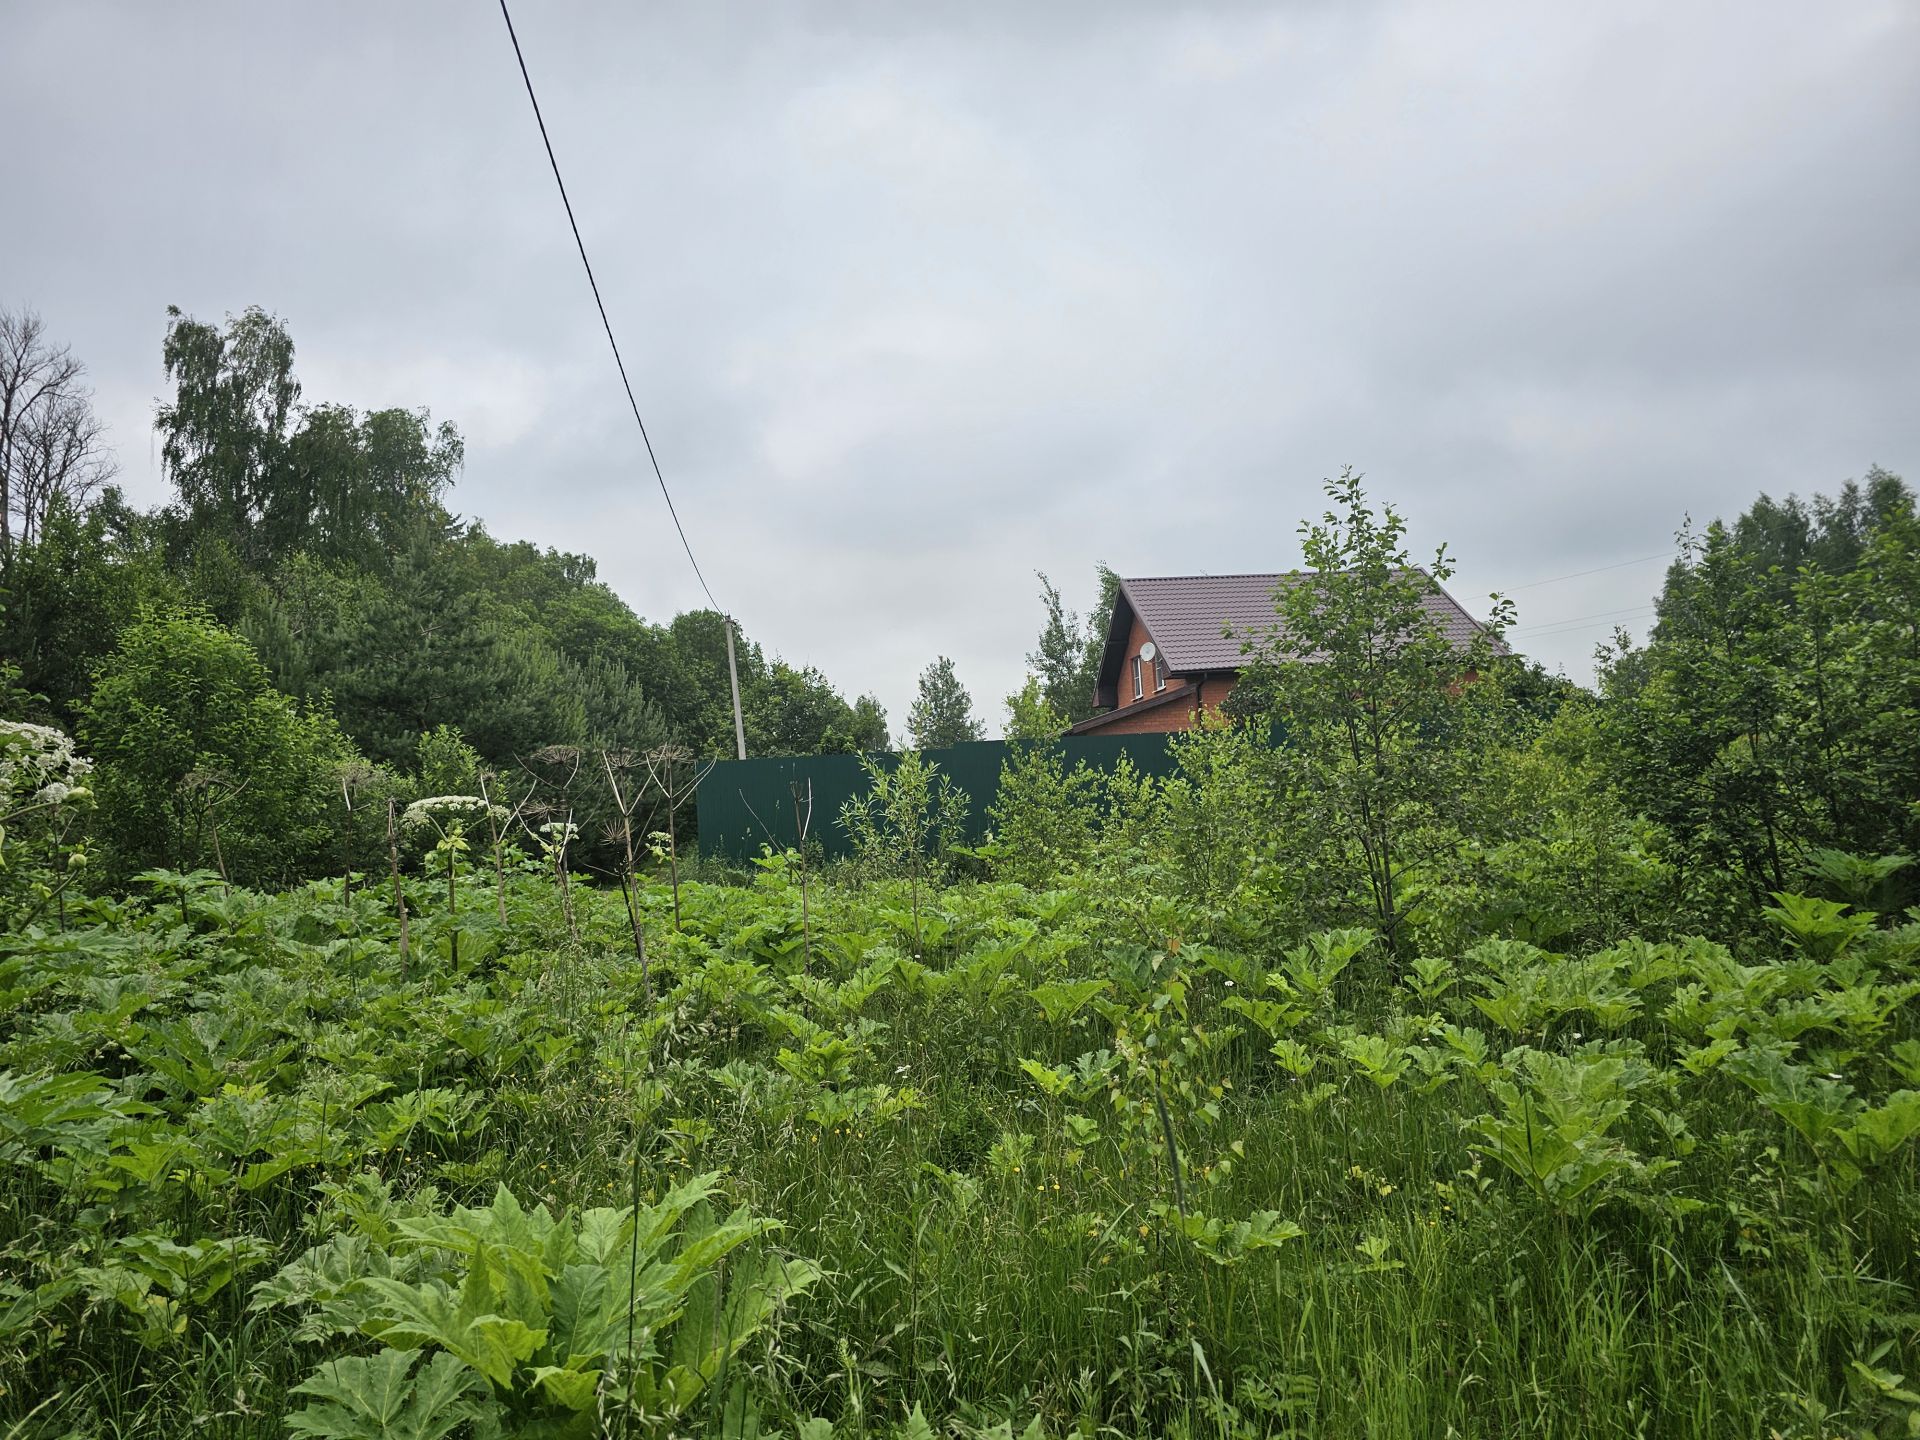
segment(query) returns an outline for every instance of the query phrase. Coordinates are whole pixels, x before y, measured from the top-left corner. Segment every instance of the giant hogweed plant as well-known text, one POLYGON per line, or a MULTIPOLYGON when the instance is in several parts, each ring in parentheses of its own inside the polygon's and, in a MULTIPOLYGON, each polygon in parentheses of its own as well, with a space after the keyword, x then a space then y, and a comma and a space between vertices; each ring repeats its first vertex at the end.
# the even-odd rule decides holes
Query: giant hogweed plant
MULTIPOLYGON (((410 833, 431 831, 433 836, 428 855, 428 869, 436 869, 445 875, 450 959, 456 968, 459 962, 458 879, 461 858, 470 851, 465 828, 476 819, 485 820, 495 838, 494 850, 498 856, 498 825, 508 817, 505 809, 477 796, 445 795, 421 798, 408 805, 401 822, 403 830, 410 833)), ((496 902, 503 904, 499 893, 505 881, 496 878, 496 902)))
POLYGON ((75 837, 75 822, 92 806, 91 761, 76 752, 73 740, 58 729, 19 721, 0 720, 0 905, 12 925, 26 925, 54 906, 59 906, 86 869, 89 858, 84 836, 75 837))
POLYGON ((805 1292, 821 1275, 810 1261, 737 1251, 778 1231, 779 1223, 738 1209, 722 1218, 711 1208, 718 1178, 708 1173, 676 1186, 655 1204, 553 1215, 544 1206, 526 1209, 502 1186, 489 1206, 370 1215, 364 1223, 310 1249, 254 1293, 255 1308, 290 1307, 300 1314, 302 1333, 325 1344, 360 1336, 382 1347, 372 1356, 342 1356, 326 1362, 298 1388, 314 1401, 288 1422, 296 1433, 325 1437, 380 1436, 396 1417, 441 1434, 471 1420, 478 1433, 582 1438, 599 1432, 604 1415, 627 1415, 652 1434, 686 1412, 788 1300, 805 1292))
MULTIPOLYGON (((1870 1226, 1876 1256, 1895 1240, 1879 1213, 1903 1193, 1920 1059, 1911 1019, 1912 929, 1781 896, 1775 950, 1679 940, 1560 955, 1511 939, 1412 961, 1392 987, 1364 962, 1369 932, 1323 932, 1274 957, 1175 941, 1121 948, 1082 923, 1086 901, 988 886, 946 891, 923 914, 946 928, 915 962, 903 885, 829 894, 811 968, 789 944, 798 924, 780 890, 692 887, 681 943, 664 947, 659 1010, 640 1014, 632 958, 606 955, 604 999, 563 1023, 534 985, 546 958, 503 945, 498 968, 399 976, 371 900, 350 911, 332 890, 270 900, 187 877, 155 883, 156 903, 99 902, 112 927, 11 937, 0 971, 10 1002, 0 1117, 12 1141, 0 1159, 18 1218, 0 1276, 0 1363, 18 1387, 60 1372, 62 1353, 113 1354, 128 1373, 165 1374, 229 1331, 240 1287, 308 1243, 311 1298, 268 1299, 293 1276, 264 1286, 254 1334, 274 1336, 276 1381, 319 1433, 568 1433, 586 1416, 555 1397, 597 1369, 591 1424, 618 1417, 633 1363, 623 1345, 577 1366, 557 1315, 563 1274, 543 1270, 547 1298, 505 1252, 545 1254, 530 1149, 555 1158, 569 1138, 524 1125, 552 1089, 634 1087, 658 1163, 678 1175, 751 1160, 777 1174, 790 1141, 842 1130, 879 1162, 940 1126, 976 1123, 979 1149, 922 1149, 975 1224, 1032 1222, 1103 1277, 1140 1265, 1204 1326, 1215 1266, 1230 1267, 1219 1295, 1305 1274, 1338 1285, 1356 1249, 1384 1294, 1396 1264, 1413 1276, 1483 1224, 1511 1226, 1517 1248, 1655 1223, 1688 1266, 1725 1251, 1764 1315, 1770 1302, 1747 1269, 1870 1226), (1442 1168, 1476 1162, 1474 1185, 1433 1189, 1459 1212, 1404 1240, 1391 1226, 1446 1169, 1368 1177, 1352 1235, 1311 1174, 1300 1175, 1314 1244, 1260 1198, 1275 1173, 1252 1126, 1277 1126, 1310 1154, 1318 1132, 1368 1113, 1407 1127, 1442 1168), (953 1071, 922 1085, 922 1044, 1000 1084, 1011 1036, 1044 1100, 1045 1143, 992 1102, 959 1110, 953 1071), (504 1175, 533 1235, 442 1244, 427 1233, 456 1216, 421 1183, 486 1195, 504 1175), (399 1202, 335 1180, 369 1166, 414 1197, 399 1202), (1057 1214, 1035 1197, 1039 1166, 1066 1184, 1057 1214), (979 1034, 941 1035, 960 1016, 979 1034)), ((755 1273, 762 1235, 724 1260, 719 1305, 755 1273)), ((618 939, 618 900, 583 892, 588 936, 618 939)), ((573 1265, 598 1267, 583 1216, 545 1209, 571 1237, 573 1265)), ((560 932, 550 888, 519 884, 544 936, 560 932)), ((678 1319, 655 1327, 654 1372, 671 1371, 680 1343, 678 1319)), ((1867 1341, 1856 1352, 1875 1377, 1913 1368, 1867 1341)), ((689 1403, 722 1404, 736 1353, 689 1403)), ((859 1335, 860 1317, 824 1295, 836 1333, 859 1335)), ((644 1428, 701 1422, 665 1416, 659 1380, 644 1428)), ((816 1383, 787 1419, 823 1408, 816 1383)), ((595 1205, 602 1178, 563 1197, 595 1205)), ((1143 923, 1177 914, 1142 901, 1143 923)))

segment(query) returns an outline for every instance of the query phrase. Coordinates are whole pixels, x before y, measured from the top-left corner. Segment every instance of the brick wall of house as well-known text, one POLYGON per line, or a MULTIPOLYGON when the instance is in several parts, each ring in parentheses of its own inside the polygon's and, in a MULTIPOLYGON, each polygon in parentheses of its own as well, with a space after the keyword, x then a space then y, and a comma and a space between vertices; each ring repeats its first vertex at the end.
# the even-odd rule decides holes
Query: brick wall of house
POLYGON ((1238 677, 1230 675, 1208 676, 1201 682, 1199 699, 1202 706, 1210 710, 1217 710, 1232 692, 1236 685, 1238 677))
POLYGON ((1111 713, 1114 718, 1101 725, 1096 733, 1104 735, 1159 733, 1190 728, 1188 703, 1177 702, 1152 708, 1143 708, 1134 714, 1127 714, 1125 706, 1111 713))
MULTIPOLYGON (((1137 714, 1127 714, 1129 706, 1119 707, 1111 713, 1113 717, 1100 727, 1099 734, 1163 733, 1191 729, 1195 708, 1217 710, 1235 686, 1236 676, 1209 676, 1200 681, 1197 695, 1189 695, 1183 699, 1156 706, 1141 706, 1137 714)), ((1169 690, 1186 683, 1177 677, 1169 677, 1169 690)))

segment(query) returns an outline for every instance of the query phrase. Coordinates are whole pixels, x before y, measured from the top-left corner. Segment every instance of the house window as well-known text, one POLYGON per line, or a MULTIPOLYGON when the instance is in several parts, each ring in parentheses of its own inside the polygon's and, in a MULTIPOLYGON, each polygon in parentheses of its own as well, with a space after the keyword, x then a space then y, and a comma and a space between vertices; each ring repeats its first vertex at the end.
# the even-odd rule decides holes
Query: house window
POLYGON ((1133 699, 1138 700, 1144 695, 1142 665, 1141 658, 1136 654, 1131 661, 1131 670, 1133 694, 1133 699))
POLYGON ((1156 692, 1165 691, 1167 684, 1167 678, 1164 659, 1156 654, 1153 664, 1155 687, 1156 692))

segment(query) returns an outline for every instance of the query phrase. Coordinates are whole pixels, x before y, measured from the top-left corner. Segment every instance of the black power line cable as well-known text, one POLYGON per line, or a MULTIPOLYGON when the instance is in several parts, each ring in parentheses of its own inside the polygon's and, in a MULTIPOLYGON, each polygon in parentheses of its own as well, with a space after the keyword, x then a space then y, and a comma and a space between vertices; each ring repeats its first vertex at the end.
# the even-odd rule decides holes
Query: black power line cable
POLYGON ((1514 627, 1512 634, 1552 629, 1565 625, 1571 625, 1584 621, 1599 620, 1611 617, 1637 614, 1654 611, 1657 607, 1652 601, 1643 604, 1606 611, 1536 623, 1529 626, 1514 627))
POLYGON ((670 516, 696 577, 712 608, 717 611, 721 610, 705 580, 679 518, 638 406, 569 198, 506 1, 501 0, 501 10, 575 242, 627 397, 670 516))
POLYGON ((1673 557, 1677 551, 1665 551, 1653 555, 1531 582, 1512 588, 1511 593, 1578 578, 1584 577, 1673 557))

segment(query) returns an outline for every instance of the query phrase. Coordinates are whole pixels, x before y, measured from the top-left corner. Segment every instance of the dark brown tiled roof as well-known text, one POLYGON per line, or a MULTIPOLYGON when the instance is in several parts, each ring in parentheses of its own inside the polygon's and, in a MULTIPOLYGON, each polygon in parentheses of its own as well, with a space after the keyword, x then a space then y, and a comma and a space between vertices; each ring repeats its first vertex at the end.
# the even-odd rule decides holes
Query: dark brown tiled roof
MULTIPOLYGON (((1116 652, 1126 641, 1122 607, 1137 615, 1161 651, 1169 673, 1184 675, 1213 671, 1237 671, 1247 662, 1243 646, 1249 641, 1262 650, 1277 624, 1275 593, 1280 586, 1299 578, 1297 571, 1226 575, 1123 578, 1102 666, 1101 691, 1116 683, 1122 657, 1116 652)), ((1437 583, 1424 602, 1450 641, 1465 647, 1481 626, 1437 583)), ((1496 642, 1496 651, 1504 654, 1505 646, 1496 642)), ((1103 694, 1102 703, 1114 703, 1103 694)))

